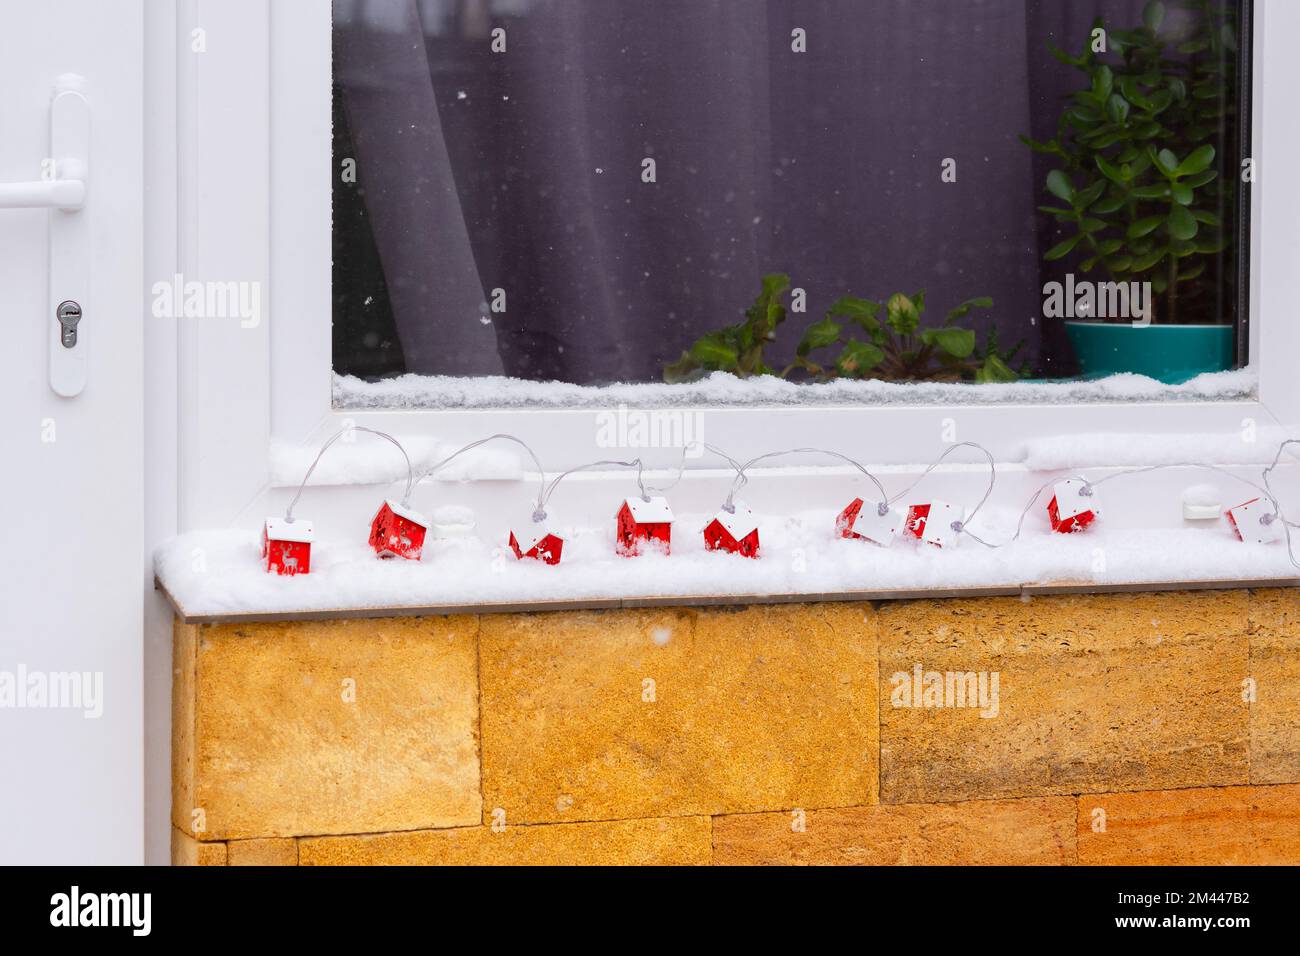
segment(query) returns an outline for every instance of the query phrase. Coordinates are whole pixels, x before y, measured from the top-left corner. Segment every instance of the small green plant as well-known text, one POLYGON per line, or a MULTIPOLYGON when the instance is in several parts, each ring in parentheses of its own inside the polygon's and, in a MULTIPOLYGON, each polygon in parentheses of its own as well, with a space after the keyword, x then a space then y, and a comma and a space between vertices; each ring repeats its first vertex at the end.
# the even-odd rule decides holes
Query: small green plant
MULTIPOLYGON (((1190 14, 1178 31, 1166 29, 1166 3, 1151 0, 1145 6, 1140 28, 1104 32, 1102 20, 1095 21, 1092 36, 1077 57, 1051 46, 1054 57, 1086 75, 1087 87, 1074 93, 1059 117, 1057 135, 1046 143, 1020 137, 1033 150, 1058 157, 1061 165, 1047 176, 1046 189, 1057 202, 1038 208, 1074 231, 1044 254, 1045 261, 1056 261, 1081 250, 1080 269, 1087 274, 1101 268, 1113 281, 1149 282, 1158 299, 1158 320, 1175 323, 1180 317, 1180 288, 1200 277, 1226 247, 1220 212, 1235 203, 1233 176, 1226 176, 1212 142, 1236 111, 1235 76, 1224 60, 1238 48, 1230 6, 1218 0, 1184 0, 1176 6, 1190 14), (1103 62, 1098 38, 1120 59, 1103 62)), ((1202 290, 1192 285, 1184 292, 1193 296, 1202 290)))
POLYGON ((766 274, 762 280, 762 290, 752 306, 745 311, 745 321, 707 334, 696 340, 677 362, 664 366, 664 380, 669 383, 687 381, 709 371, 726 371, 741 377, 775 373, 764 361, 763 350, 775 337, 775 329, 786 319, 786 309, 781 299, 790 286, 789 276, 782 273, 766 274))
MULTIPOLYGON (((995 329, 990 332, 983 349, 977 348, 975 332, 955 324, 976 308, 991 308, 991 297, 969 299, 950 311, 941 326, 921 328, 921 317, 925 307, 925 292, 910 295, 895 293, 883 303, 845 295, 832 304, 823 318, 807 327, 797 348, 794 361, 779 373, 785 379, 796 373, 820 382, 838 378, 991 382, 1016 380, 1022 375, 1009 366, 1020 346, 1005 354, 998 349, 995 329), (825 358, 813 356, 833 349, 825 358)), ((746 321, 702 336, 675 362, 664 368, 664 379, 669 383, 690 380, 711 371, 726 371, 741 377, 776 373, 764 360, 764 348, 775 339, 775 329, 788 315, 782 299, 790 284, 786 274, 770 274, 763 277, 762 290, 755 304, 745 313, 746 321)))
POLYGON ((942 325, 922 328, 920 320, 925 308, 925 291, 909 295, 895 292, 883 303, 856 297, 843 297, 833 303, 822 320, 809 326, 797 348, 795 361, 783 372, 784 376, 799 368, 818 381, 840 377, 916 381, 957 381, 972 379, 977 382, 1010 381, 1020 377, 996 350, 995 332, 983 351, 977 350, 975 331, 955 325, 974 308, 990 308, 994 302, 988 297, 971 298, 949 311, 942 325), (813 361, 813 353, 829 348, 839 350, 825 361, 813 361))

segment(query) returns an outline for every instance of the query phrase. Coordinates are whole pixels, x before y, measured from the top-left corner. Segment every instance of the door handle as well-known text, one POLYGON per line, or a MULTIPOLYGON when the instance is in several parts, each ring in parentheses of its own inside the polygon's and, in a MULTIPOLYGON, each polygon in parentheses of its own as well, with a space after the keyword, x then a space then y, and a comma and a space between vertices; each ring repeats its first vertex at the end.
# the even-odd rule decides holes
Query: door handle
POLYGON ((50 107, 50 152, 42 166, 47 178, 30 182, 0 183, 0 209, 23 208, 49 208, 49 267, 48 305, 43 320, 48 329, 50 386, 56 394, 69 398, 80 393, 86 385, 89 341, 96 321, 93 315, 83 324, 90 307, 91 242, 89 212, 86 208, 89 181, 90 105, 83 92, 85 80, 73 73, 58 77, 50 107))
POLYGON ((79 179, 57 179, 55 180, 8 183, 0 183, 0 208, 51 208, 63 210, 79 210, 85 201, 86 183, 79 179))

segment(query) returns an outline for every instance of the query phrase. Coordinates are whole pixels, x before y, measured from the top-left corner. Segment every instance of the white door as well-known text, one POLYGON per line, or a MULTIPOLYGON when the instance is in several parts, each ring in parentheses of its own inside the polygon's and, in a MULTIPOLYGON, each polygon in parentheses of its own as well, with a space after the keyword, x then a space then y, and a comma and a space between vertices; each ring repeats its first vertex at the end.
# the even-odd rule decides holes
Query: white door
POLYGON ((143 857, 142 597, 146 583, 143 516, 142 13, 142 0, 0 0, 0 323, 4 344, 0 389, 0 538, 0 863, 139 863, 143 857), (66 344, 54 312, 63 300, 76 301, 76 339, 66 344), (78 178, 86 184, 81 208, 50 211, 38 202, 76 203, 78 178), (73 91, 59 106, 52 146, 52 98, 57 88, 73 91), (89 114, 88 157, 75 156, 89 114))

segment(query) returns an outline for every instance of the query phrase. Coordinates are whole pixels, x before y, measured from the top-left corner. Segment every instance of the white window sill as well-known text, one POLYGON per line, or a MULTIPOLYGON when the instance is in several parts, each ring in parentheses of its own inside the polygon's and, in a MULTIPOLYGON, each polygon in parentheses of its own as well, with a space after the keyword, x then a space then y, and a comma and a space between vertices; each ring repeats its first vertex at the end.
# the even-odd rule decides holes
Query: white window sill
MULTIPOLYGON (((1098 489, 1102 518, 1084 533, 1063 536, 1049 530, 1043 497, 1029 510, 1020 539, 992 550, 965 536, 956 548, 942 550, 902 538, 889 548, 834 536, 835 515, 855 497, 871 497, 871 486, 854 467, 793 465, 754 470, 740 495, 758 515, 762 551, 756 560, 705 551, 701 533, 730 488, 735 474, 712 459, 696 460, 679 476, 676 469, 646 471, 646 485, 665 489, 675 513, 672 556, 618 557, 613 550, 614 512, 637 487, 631 469, 584 472, 567 477, 548 504, 549 529, 566 540, 559 566, 517 560, 505 545, 510 527, 526 524, 536 499, 540 476, 523 470, 514 448, 480 449, 463 470, 417 487, 410 503, 437 523, 444 508, 473 518, 470 536, 427 542, 423 561, 378 560, 365 544, 371 518, 382 499, 399 494, 406 476, 402 457, 382 442, 363 440, 333 445, 295 511, 317 527, 309 575, 283 578, 263 571, 258 544, 262 517, 283 512, 316 448, 282 448, 281 477, 254 514, 245 513, 234 529, 193 532, 169 542, 156 556, 156 576, 184 619, 195 622, 641 606, 844 600, 1079 591, 1296 585, 1300 577, 1283 544, 1253 545, 1236 541, 1224 519, 1184 521, 1181 496, 1191 485, 1217 488, 1217 512, 1255 497, 1260 474, 1290 431, 1271 427, 1231 433, 1076 434, 1022 442, 1015 462, 999 461, 994 492, 969 529, 990 543, 1009 542, 1029 498, 1051 477, 1078 473, 1106 484, 1098 489), (1186 466, 1184 461, 1211 464, 1227 471, 1186 466), (1170 465, 1136 473, 1134 466, 1170 465)), ((900 506, 938 499, 971 508, 987 488, 988 469, 974 452, 930 472, 900 506)), ((1292 456, 1274 472, 1274 488, 1294 521, 1300 513, 1300 464, 1292 456)), ((893 495, 923 476, 923 466, 866 463, 893 495)), ((436 440, 408 442, 418 462, 442 453, 436 440)), ((680 460, 680 450, 660 450, 655 456, 680 460)))
MULTIPOLYGON (((1077 535, 1055 535, 1031 522, 1025 537, 1007 548, 989 551, 969 539, 950 551, 901 540, 888 550, 863 541, 836 539, 831 534, 833 511, 767 520, 761 527, 762 549, 759 559, 705 552, 700 534, 706 515, 677 516, 672 554, 622 558, 612 552, 612 526, 567 533, 563 561, 558 567, 517 560, 503 546, 472 538, 428 542, 422 562, 376 559, 359 531, 352 541, 322 539, 313 545, 311 574, 283 578, 262 571, 256 535, 246 531, 199 532, 179 537, 160 550, 156 559, 157 580, 187 623, 644 606, 885 599, 1118 590, 1295 586, 1300 582, 1283 546, 1239 543, 1220 521, 1210 527, 1135 530, 1095 528, 1077 535)), ((991 538, 1005 530, 1005 513, 978 530, 991 538)))

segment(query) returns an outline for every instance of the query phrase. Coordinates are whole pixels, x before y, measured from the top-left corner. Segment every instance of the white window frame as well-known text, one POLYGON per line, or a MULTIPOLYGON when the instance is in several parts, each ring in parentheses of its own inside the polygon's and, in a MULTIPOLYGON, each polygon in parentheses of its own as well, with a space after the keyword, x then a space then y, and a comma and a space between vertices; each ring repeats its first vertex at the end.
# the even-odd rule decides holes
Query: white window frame
MULTIPOLYGON (((347 422, 459 442, 506 430, 534 441, 548 471, 609 457, 609 449, 598 448, 595 410, 336 410, 331 403, 331 36, 330 4, 316 0, 183 0, 178 22, 178 270, 188 277, 262 282, 264 318, 254 329, 227 320, 182 324, 178 342, 180 515, 182 527, 221 526, 258 519, 275 497, 268 478, 271 442, 317 443, 347 422), (194 28, 205 30, 206 52, 194 55, 187 50, 194 28)), ((1252 156, 1258 161, 1251 197, 1249 347, 1259 384, 1256 398, 1230 401, 1024 405, 702 408, 705 436, 740 457, 805 445, 837 448, 866 462, 888 465, 930 461, 944 448, 944 420, 955 422, 961 439, 984 443, 1000 461, 1013 461, 1026 440, 1072 433, 1121 432, 1197 433, 1237 431, 1248 420, 1260 426, 1300 424, 1300 230, 1300 184, 1285 172, 1282 161, 1300 154, 1300 132, 1287 98, 1299 85, 1300 4, 1260 0, 1255 5, 1252 156)))

